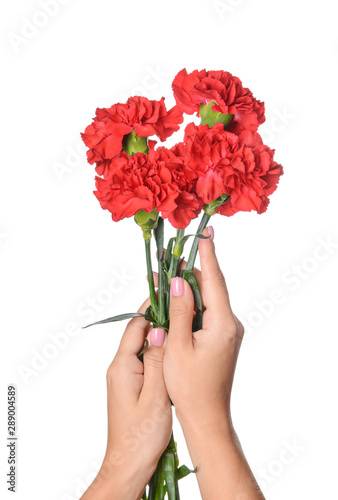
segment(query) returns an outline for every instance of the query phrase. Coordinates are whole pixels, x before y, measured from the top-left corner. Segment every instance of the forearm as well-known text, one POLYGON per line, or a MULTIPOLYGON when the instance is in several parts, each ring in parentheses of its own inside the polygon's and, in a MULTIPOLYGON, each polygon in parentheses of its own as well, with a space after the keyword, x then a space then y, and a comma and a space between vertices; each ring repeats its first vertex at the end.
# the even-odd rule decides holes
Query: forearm
POLYGON ((204 500, 218 500, 222 499, 235 500, 265 500, 257 484, 244 455, 237 437, 231 425, 227 423, 206 425, 202 428, 199 424, 194 426, 190 421, 185 424, 183 421, 182 426, 190 455, 194 466, 197 467, 197 478, 201 495, 204 500))

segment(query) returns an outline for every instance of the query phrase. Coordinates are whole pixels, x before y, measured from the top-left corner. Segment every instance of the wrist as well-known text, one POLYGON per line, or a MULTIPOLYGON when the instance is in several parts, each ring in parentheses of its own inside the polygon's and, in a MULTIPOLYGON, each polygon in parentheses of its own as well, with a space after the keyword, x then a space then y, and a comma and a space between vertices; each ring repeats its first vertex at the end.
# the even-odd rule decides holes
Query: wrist
POLYGON ((217 421, 211 421, 209 425, 202 424, 197 425, 196 420, 191 423, 184 419, 182 427, 193 466, 197 468, 196 475, 202 498, 207 498, 211 500, 222 498, 249 498, 253 500, 264 500, 244 455, 238 439, 230 418, 217 421))
MULTIPOLYGON (((222 448, 232 448, 238 444, 238 439, 232 423, 230 414, 225 411, 220 412, 215 412, 207 414, 190 416, 186 415, 182 415, 178 412, 177 417, 181 425, 189 451, 192 459, 200 460, 200 457, 207 457, 210 451, 222 448)), ((198 465, 194 460, 194 466, 198 465)))
POLYGON ((233 439, 234 431, 231 417, 230 410, 223 406, 216 408, 204 408, 199 411, 183 411, 175 409, 176 416, 179 421, 183 431, 189 434, 205 436, 212 434, 221 435, 231 441, 233 439))
POLYGON ((104 460, 97 476, 81 499, 82 500, 135 500, 141 498, 148 483, 156 468, 156 464, 148 467, 144 464, 137 464, 132 461, 120 462, 116 460, 111 455, 108 457, 106 456, 104 460))

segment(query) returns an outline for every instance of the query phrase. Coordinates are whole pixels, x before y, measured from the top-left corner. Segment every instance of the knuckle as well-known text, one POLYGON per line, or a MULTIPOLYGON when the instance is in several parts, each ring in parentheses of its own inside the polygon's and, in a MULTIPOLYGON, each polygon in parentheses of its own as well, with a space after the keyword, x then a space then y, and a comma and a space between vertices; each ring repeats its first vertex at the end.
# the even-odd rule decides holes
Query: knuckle
POLYGON ((236 331, 238 337, 243 338, 245 331, 244 327, 240 320, 238 319, 236 315, 233 315, 234 317, 235 322, 236 326, 236 331))
POLYGON ((108 368, 106 374, 106 378, 110 383, 114 377, 115 367, 113 363, 111 363, 108 368))
POLYGON ((227 317, 225 321, 224 321, 218 325, 223 331, 226 338, 230 340, 232 339, 236 340, 238 333, 238 327, 236 322, 235 319, 234 319, 227 317))
POLYGON ((106 373, 106 378, 107 382, 111 383, 116 380, 116 379, 119 375, 119 367, 116 358, 114 360, 109 366, 106 373))
POLYGON ((147 364, 152 367, 157 368, 161 367, 163 363, 163 361, 162 357, 157 355, 153 352, 149 351, 146 357, 146 364, 147 364))
POLYGON ((220 284, 224 286, 225 284, 225 278, 223 274, 223 273, 219 267, 215 275, 215 280, 220 284))
POLYGON ((229 322, 227 329, 228 335, 230 338, 234 338, 237 337, 237 325, 235 321, 231 322, 229 322))
POLYGON ((181 302, 175 302, 177 303, 173 303, 171 307, 170 314, 171 316, 180 317, 185 316, 187 312, 187 309, 185 304, 181 302))
POLYGON ((245 330, 243 325, 238 319, 237 329, 238 327, 238 333, 241 338, 244 336, 245 330))

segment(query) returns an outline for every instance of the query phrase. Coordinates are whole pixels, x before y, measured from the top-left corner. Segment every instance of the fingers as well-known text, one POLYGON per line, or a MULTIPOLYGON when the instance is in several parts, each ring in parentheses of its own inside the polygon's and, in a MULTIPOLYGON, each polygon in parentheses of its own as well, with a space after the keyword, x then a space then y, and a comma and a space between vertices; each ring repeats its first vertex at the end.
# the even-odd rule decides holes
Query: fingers
MULTIPOLYGON (((205 303, 207 310, 207 317, 219 317, 222 313, 222 318, 232 316, 228 293, 224 277, 222 272, 219 266, 215 252, 215 246, 211 238, 209 239, 201 239, 199 243, 199 249, 201 269, 203 292, 205 303)), ((209 232, 209 228, 206 228, 203 232, 204 235, 213 235, 213 229, 209 232)))
MULTIPOLYGON (((124 397, 120 400, 120 404, 125 403, 135 403, 138 399, 142 388, 144 368, 142 362, 138 359, 137 355, 141 350, 144 345, 144 341, 149 329, 149 323, 142 317, 136 317, 129 322, 122 337, 119 348, 113 361, 109 367, 107 372, 108 394, 122 395, 124 397), (116 389, 111 391, 112 386, 116 389)), ((147 299, 137 312, 144 313, 151 301, 147 299)))
POLYGON ((165 385, 163 371, 163 362, 165 350, 165 345, 167 333, 163 328, 154 328, 149 332, 148 337, 149 345, 143 356, 144 368, 144 383, 142 393, 145 398, 149 397, 152 401, 155 398, 168 398, 167 391, 165 385))
MULTIPOLYGON (((136 317, 129 322, 123 335, 120 344, 117 354, 120 356, 124 356, 137 355, 141 350, 144 344, 145 337, 146 337, 149 330, 149 322, 143 317, 136 317)), ((141 306, 138 311, 140 313, 144 313, 150 304, 149 297, 141 306)))
POLYGON ((168 337, 168 345, 174 344, 178 347, 184 347, 188 345, 192 345, 192 325, 194 310, 194 298, 189 284, 182 278, 172 278, 171 283, 170 308, 169 317, 170 315, 170 331, 168 337))

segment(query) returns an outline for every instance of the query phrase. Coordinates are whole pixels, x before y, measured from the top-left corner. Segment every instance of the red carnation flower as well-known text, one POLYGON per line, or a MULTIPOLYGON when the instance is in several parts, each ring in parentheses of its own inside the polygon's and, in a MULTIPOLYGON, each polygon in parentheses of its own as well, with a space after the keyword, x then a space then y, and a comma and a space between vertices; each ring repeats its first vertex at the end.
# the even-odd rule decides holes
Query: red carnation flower
MULTIPOLYGON (((189 124, 186 129, 184 148, 187 154, 185 162, 185 174, 190 183, 196 181, 196 193, 205 205, 226 193, 230 195, 230 199, 216 211, 221 214, 229 216, 239 211, 256 211, 261 214, 266 211, 269 201, 268 196, 273 193, 277 186, 280 177, 283 173, 283 168, 273 160, 274 151, 264 145, 258 133, 245 132, 238 136, 223 129, 223 124, 217 124, 212 127, 189 124)), ((180 150, 183 146, 177 146, 180 150)))
POLYGON ((177 104, 181 106, 184 112, 188 114, 199 113, 200 105, 209 103, 213 101, 216 103, 212 108, 213 111, 217 111, 227 115, 229 113, 234 115, 231 124, 226 128, 231 132, 239 134, 243 130, 257 131, 259 125, 265 121, 264 109, 264 103, 254 98, 252 92, 248 89, 243 87, 241 80, 228 72, 220 71, 208 71, 204 70, 200 71, 196 70, 189 74, 188 74, 185 68, 178 73, 173 82, 172 86, 177 104))
POLYGON ((163 98, 159 101, 151 101, 144 97, 132 97, 124 104, 119 103, 107 108, 97 108, 95 117, 91 125, 89 125, 81 135, 84 142, 89 149, 87 153, 88 161, 91 164, 97 163, 97 171, 99 175, 103 175, 106 169, 106 161, 110 160, 120 153, 122 149, 122 143, 124 136, 135 130, 136 134, 140 137, 148 137, 156 134, 162 142, 173 133, 179 129, 179 124, 183 122, 182 112, 178 106, 174 106, 171 110, 167 111, 163 98))
POLYGON ((165 148, 161 148, 156 151, 151 149, 148 155, 141 153, 129 156, 124 152, 110 161, 107 165, 104 178, 96 177, 96 189, 94 193, 98 199, 102 208, 110 211, 115 222, 124 218, 134 216, 138 211, 143 210, 150 213, 155 207, 157 212, 161 212, 162 218, 167 218, 174 227, 182 229, 188 226, 191 220, 197 216, 202 207, 201 202, 192 191, 192 184, 188 183, 184 175, 183 159, 177 156, 171 151, 165 148))

